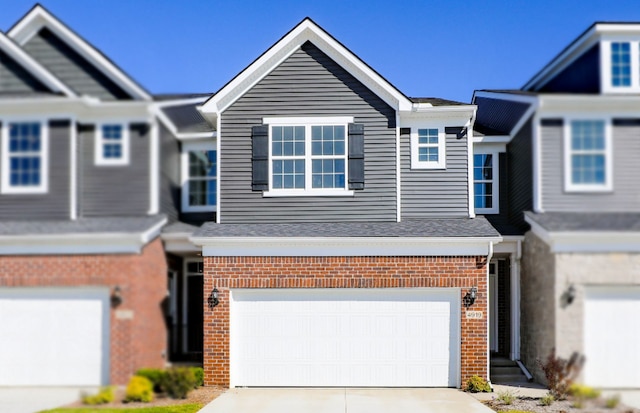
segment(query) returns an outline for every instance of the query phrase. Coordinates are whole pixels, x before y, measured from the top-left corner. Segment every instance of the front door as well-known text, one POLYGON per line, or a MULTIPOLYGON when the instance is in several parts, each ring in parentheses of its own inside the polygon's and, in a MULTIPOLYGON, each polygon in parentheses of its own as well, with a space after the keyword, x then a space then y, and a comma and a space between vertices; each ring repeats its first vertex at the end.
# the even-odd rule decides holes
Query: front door
POLYGON ((489 265, 489 298, 490 310, 489 312, 490 352, 498 352, 498 291, 497 262, 493 260, 489 265))

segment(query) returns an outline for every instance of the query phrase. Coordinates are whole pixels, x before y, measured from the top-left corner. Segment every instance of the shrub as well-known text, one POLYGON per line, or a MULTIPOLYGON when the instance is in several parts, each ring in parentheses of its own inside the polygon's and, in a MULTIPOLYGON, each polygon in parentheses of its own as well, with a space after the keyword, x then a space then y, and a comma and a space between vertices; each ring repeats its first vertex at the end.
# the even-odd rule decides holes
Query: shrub
POLYGON ((194 388, 197 381, 194 372, 190 368, 182 367, 168 369, 165 374, 162 384, 163 389, 171 398, 178 399, 183 399, 187 397, 188 392, 194 388))
POLYGON ((516 394, 510 391, 506 390, 507 391, 501 391, 497 393, 497 399, 501 402, 506 405, 511 405, 517 399, 516 394))
POLYGON ((203 368, 199 367, 191 367, 191 369, 195 377, 196 381, 195 388, 199 387, 204 385, 204 372, 203 368))
POLYGON ((134 374, 137 376, 145 377, 152 383, 153 387, 153 391, 156 393, 160 393, 162 390, 161 386, 165 373, 166 373, 164 369, 152 368, 144 368, 139 370, 134 374))
POLYGON ((139 376, 133 376, 127 386, 125 396, 124 402, 132 402, 136 401, 143 402, 149 402, 153 400, 153 385, 151 381, 145 377, 139 376))
POLYGON ((114 394, 114 389, 110 385, 106 387, 102 387, 97 394, 93 395, 84 395, 82 398, 82 403, 88 405, 97 405, 109 403, 113 401, 115 397, 114 394))
POLYGON ((544 406, 548 406, 552 405, 555 400, 554 396, 553 395, 549 393, 541 398, 540 400, 540 404, 544 406))
POLYGON ((568 394, 577 398, 584 399, 596 399, 602 395, 600 391, 591 387, 585 385, 575 384, 575 383, 570 385, 568 390, 568 394))
POLYGON ((620 402, 620 396, 618 395, 614 395, 606 399, 605 404, 606 407, 610 409, 613 409, 617 407, 620 402))
POLYGON ((580 371, 584 363, 584 357, 575 352, 571 356, 568 360, 556 356, 554 348, 543 364, 539 359, 538 364, 543 371, 545 375, 550 392, 556 400, 564 400, 567 396, 569 388, 580 371))
POLYGON ((482 378, 474 374, 467 382, 466 390, 473 393, 484 392, 491 392, 491 388, 488 382, 482 378))

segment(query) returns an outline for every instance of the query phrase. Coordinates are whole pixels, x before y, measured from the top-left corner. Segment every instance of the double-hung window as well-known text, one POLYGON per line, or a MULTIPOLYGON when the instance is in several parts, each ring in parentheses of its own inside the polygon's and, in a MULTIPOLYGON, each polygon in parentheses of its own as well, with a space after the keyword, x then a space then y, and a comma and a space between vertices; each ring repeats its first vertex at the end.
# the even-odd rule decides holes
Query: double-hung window
POLYGON ((95 149, 95 161, 96 165, 125 165, 129 164, 129 132, 126 125, 114 123, 112 124, 102 124, 97 126, 95 149))
POLYGON ((411 169, 444 169, 446 164, 445 160, 445 156, 446 137, 442 128, 422 128, 412 129, 411 134, 411 169))
POLYGON ((182 174, 183 178, 182 193, 182 210, 185 212, 195 212, 214 211, 217 203, 217 153, 215 149, 214 143, 183 143, 182 162, 182 174))
POLYGON ((474 201, 476 213, 481 213, 488 214, 499 213, 498 186, 498 153, 476 153, 474 156, 473 174, 474 184, 474 201))
POLYGON ((612 189, 612 153, 610 133, 610 128, 608 122, 604 120, 573 120, 568 123, 565 133, 565 188, 569 191, 606 191, 612 189))
POLYGON ((264 123, 269 125, 269 190, 264 196, 293 195, 348 195, 348 161, 348 124, 354 121, 350 116, 331 118, 265 118, 264 123))
POLYGON ((2 129, 2 193, 46 193, 48 189, 48 151, 47 128, 45 124, 38 122, 10 122, 2 129))

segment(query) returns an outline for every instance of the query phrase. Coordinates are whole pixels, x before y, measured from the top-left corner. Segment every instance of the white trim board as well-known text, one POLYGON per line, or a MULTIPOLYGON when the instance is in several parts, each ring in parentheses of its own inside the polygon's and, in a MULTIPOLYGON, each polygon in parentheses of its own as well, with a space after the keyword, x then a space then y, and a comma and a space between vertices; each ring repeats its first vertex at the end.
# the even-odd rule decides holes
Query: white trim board
POLYGON ((192 237, 188 239, 196 246, 202 246, 202 256, 465 256, 478 255, 485 256, 489 254, 493 243, 501 242, 502 237, 461 237, 407 238, 375 237, 276 237, 192 237))

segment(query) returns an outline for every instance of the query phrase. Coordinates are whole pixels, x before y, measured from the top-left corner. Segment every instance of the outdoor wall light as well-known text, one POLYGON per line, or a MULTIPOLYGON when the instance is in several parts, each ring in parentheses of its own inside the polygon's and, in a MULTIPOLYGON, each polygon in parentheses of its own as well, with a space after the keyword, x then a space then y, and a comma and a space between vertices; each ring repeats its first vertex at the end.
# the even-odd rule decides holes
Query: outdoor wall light
POLYGON ((474 286, 467 292, 463 298, 463 302, 464 306, 468 308, 469 307, 474 304, 477 297, 477 287, 474 286))
POLYGON ((219 293, 218 289, 214 287, 214 288, 211 293, 207 300, 209 305, 210 309, 212 309, 219 304, 219 293))
POLYGON ((563 308, 565 308, 570 305, 572 304, 576 297, 576 291, 575 287, 572 283, 568 288, 563 294, 561 298, 561 304, 563 308))
POLYGON ((121 289, 119 285, 116 285, 113 290, 111 297, 110 296, 112 306, 115 307, 120 306, 118 305, 122 304, 123 300, 121 289))

